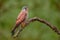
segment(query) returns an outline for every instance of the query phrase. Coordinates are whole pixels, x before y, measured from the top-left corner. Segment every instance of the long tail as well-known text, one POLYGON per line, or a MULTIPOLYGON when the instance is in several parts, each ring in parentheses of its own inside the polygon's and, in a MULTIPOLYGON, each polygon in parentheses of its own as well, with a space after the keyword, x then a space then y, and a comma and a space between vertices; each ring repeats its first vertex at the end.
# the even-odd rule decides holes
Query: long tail
POLYGON ((13 28, 11 32, 13 37, 13 34, 14 36, 15 30, 20 24, 21 23, 17 24, 16 24, 14 28, 13 28))

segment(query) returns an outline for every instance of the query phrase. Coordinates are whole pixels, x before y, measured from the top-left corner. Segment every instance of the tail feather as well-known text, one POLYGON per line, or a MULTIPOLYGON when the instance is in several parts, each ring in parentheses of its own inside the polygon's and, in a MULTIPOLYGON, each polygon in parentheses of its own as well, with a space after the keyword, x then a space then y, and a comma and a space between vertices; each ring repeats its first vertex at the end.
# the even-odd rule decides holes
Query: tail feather
POLYGON ((21 24, 16 24, 12 31, 11 30, 12 36, 13 36, 15 32, 16 28, 21 24))

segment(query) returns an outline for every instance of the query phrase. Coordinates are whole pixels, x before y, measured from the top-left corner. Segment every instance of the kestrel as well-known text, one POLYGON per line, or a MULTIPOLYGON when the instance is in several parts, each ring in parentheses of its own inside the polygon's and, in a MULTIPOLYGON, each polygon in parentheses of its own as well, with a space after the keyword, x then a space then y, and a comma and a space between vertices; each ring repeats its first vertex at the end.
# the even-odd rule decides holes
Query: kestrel
POLYGON ((28 7, 26 6, 24 6, 20 12, 18 16, 16 21, 15 26, 12 31, 12 35, 14 35, 14 33, 17 27, 19 27, 19 25, 23 23, 23 22, 27 20, 28 16, 28 7))

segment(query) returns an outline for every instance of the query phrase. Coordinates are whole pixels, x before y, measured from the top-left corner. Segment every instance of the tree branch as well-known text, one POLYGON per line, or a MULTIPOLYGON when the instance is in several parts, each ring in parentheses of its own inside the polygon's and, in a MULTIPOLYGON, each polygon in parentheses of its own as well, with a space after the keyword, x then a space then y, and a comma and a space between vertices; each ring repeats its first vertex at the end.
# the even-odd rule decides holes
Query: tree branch
MULTIPOLYGON (((51 28, 53 30, 59 35, 60 35, 60 31, 54 26, 52 25, 48 22, 40 18, 36 17, 35 17, 33 18, 32 18, 25 22, 25 27, 28 26, 29 23, 36 21, 38 21, 45 24, 51 28)), ((19 29, 19 31, 15 37, 17 36, 20 31, 19 29)), ((23 29, 24 29, 24 28, 23 27, 23 29)))
POLYGON ((29 19, 27 23, 26 24, 26 25, 30 23, 31 22, 38 21, 45 24, 51 28, 53 30, 59 35, 60 35, 60 31, 54 26, 52 25, 48 22, 40 18, 36 17, 29 19))

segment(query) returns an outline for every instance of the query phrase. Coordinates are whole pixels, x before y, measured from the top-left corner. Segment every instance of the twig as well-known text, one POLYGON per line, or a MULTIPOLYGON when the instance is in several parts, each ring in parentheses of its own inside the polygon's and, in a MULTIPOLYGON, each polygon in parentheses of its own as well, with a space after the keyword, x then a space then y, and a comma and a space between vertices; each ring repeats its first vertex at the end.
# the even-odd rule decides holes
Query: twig
MULTIPOLYGON (((40 18, 36 17, 32 18, 27 21, 26 20, 25 27, 28 26, 29 23, 36 21, 38 21, 45 24, 51 28, 53 30, 59 35, 60 35, 60 31, 54 26, 52 25, 48 22, 40 18)), ((19 30, 16 36, 17 36, 20 31, 21 30, 19 30)))

